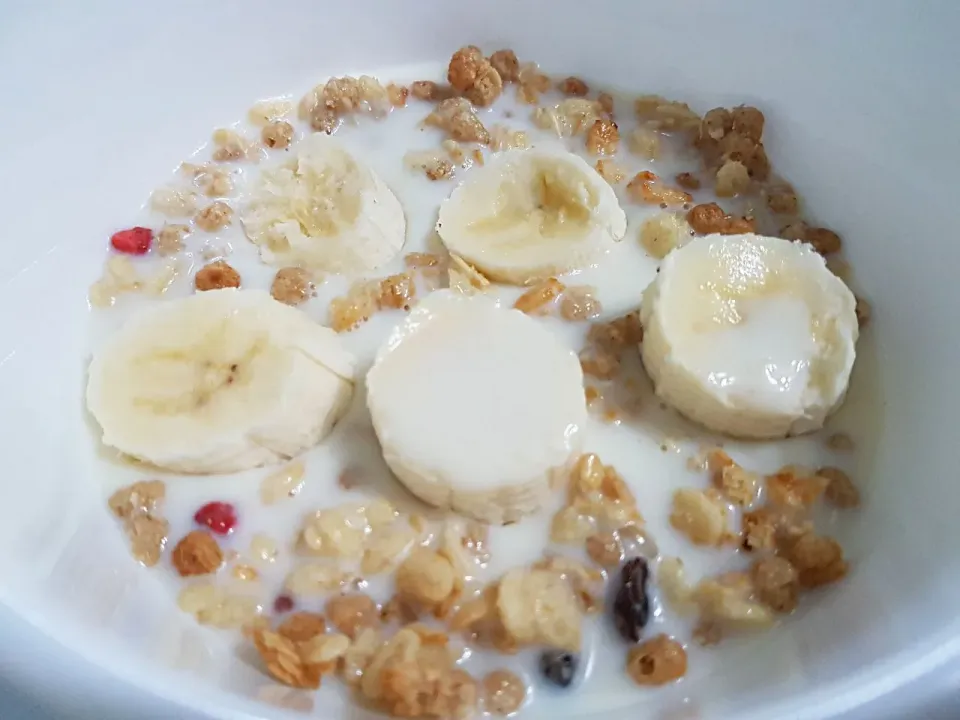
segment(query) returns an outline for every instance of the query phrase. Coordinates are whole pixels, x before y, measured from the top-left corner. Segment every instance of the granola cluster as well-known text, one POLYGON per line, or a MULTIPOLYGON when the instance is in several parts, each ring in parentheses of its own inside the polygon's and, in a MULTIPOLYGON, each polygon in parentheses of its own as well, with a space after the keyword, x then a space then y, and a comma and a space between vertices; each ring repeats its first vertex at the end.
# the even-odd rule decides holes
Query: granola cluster
POLYGON ((119 489, 110 496, 108 505, 114 516, 121 520, 129 541, 133 557, 139 562, 148 567, 156 565, 159 561, 169 533, 169 523, 162 515, 162 507, 166 492, 166 485, 161 480, 137 481, 119 489))

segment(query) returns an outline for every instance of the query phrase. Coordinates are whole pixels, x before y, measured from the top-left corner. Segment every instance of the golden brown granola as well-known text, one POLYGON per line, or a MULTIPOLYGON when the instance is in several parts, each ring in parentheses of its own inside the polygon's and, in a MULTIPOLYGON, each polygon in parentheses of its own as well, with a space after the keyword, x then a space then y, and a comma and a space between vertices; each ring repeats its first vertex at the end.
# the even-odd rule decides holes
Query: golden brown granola
POLYGON ((266 125, 261 131, 261 141, 264 146, 273 149, 285 149, 289 147, 294 137, 295 132, 293 126, 288 122, 281 120, 275 120, 266 125))
POLYGON ((315 294, 315 287, 310 273, 303 268, 295 267, 286 267, 278 270, 271 285, 271 294, 273 298, 288 305, 295 306, 304 302, 315 294))
POLYGON ((627 656, 626 665, 626 672, 636 684, 644 686, 659 686, 678 680, 687 673, 687 655, 682 645, 665 634, 661 634, 630 649, 627 656))
POLYGON ((233 211, 231 207, 222 201, 216 201, 202 209, 194 218, 195 223, 200 229, 206 232, 214 232, 230 225, 232 221, 233 211))
POLYGON ((194 279, 195 288, 199 291, 205 291, 226 288, 240 288, 241 280, 239 273, 230 265, 224 261, 219 260, 206 265, 197 272, 194 279))
POLYGON ((177 543, 172 552, 172 563, 181 577, 211 574, 218 570, 223 561, 223 553, 214 537, 208 532, 197 530, 187 534, 177 543))

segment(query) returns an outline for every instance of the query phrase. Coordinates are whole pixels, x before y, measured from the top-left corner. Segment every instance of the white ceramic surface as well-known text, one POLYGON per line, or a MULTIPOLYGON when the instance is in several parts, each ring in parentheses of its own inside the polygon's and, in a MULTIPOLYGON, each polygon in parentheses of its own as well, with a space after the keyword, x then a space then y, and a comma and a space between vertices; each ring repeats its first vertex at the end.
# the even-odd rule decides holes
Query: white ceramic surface
MULTIPOLYGON (((160 716, 153 695, 216 717, 303 716, 256 700, 213 648, 192 642, 191 624, 132 562, 102 510, 100 489, 87 472, 93 450, 82 409, 87 284, 99 273, 104 236, 217 124, 241 115, 252 99, 329 74, 441 59, 466 40, 488 47, 511 46, 550 69, 691 101, 701 110, 721 103, 756 102, 769 117, 768 147, 780 170, 797 185, 822 222, 843 234, 858 281, 874 303, 874 362, 861 368, 879 396, 869 445, 860 449, 868 503, 841 536, 857 567, 841 588, 809 605, 787 625, 763 637, 729 647, 723 669, 659 695, 655 704, 638 695, 637 708, 660 718, 820 718, 834 716, 884 695, 897 694, 887 709, 921 696, 922 678, 960 655, 958 540, 954 413, 960 398, 954 372, 960 358, 960 330, 951 318, 960 296, 954 277, 960 249, 952 236, 960 97, 949 89, 960 75, 960 57, 951 32, 960 25, 960 6, 949 2, 736 2, 489 2, 461 7, 433 0, 410 5, 360 0, 347 4, 227 2, 145 4, 118 2, 3 4, 0 16, 0 96, 4 100, 0 201, 4 219, 0 265, 0 411, 7 462, 0 488, 0 595, 5 625, 27 622, 63 645, 27 644, 22 628, 1 630, 20 639, 17 654, 0 653, 1 672, 40 688, 53 662, 70 681, 90 677, 86 691, 129 707, 125 717, 160 716), (117 692, 112 683, 130 684, 144 690, 117 692), (87 675, 86 661, 106 670, 87 675)), ((603 709, 574 706, 576 715, 597 715, 603 709)))

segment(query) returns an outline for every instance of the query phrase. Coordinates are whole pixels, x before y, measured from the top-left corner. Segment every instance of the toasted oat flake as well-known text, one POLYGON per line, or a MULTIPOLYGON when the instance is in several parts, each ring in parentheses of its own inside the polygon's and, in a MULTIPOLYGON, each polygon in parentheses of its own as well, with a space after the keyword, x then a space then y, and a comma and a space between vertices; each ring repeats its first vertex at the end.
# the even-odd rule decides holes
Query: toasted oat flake
POLYGON ((285 589, 294 594, 306 596, 318 595, 338 589, 349 580, 349 576, 332 563, 309 563, 300 566, 287 575, 284 585, 285 589))
POLYGON ((516 301, 513 307, 527 314, 538 314, 544 312, 549 305, 553 304, 566 288, 557 278, 550 278, 526 290, 516 301))
POLYGON ((185 248, 183 242, 186 236, 190 234, 190 226, 182 224, 165 224, 158 233, 157 238, 157 249, 160 255, 165 256, 175 255, 185 248))
POLYGON ((595 289, 590 286, 568 286, 563 292, 560 302, 560 313, 562 318, 571 321, 593 320, 602 313, 602 307, 599 300, 594 297, 595 289))
POLYGON ((716 545, 720 543, 726 530, 726 513, 724 507, 702 491, 688 488, 676 490, 673 496, 673 502, 670 517, 671 526, 688 536, 691 541, 698 545, 716 545))
POLYGON ((642 246, 653 258, 662 259, 674 249, 681 246, 692 237, 692 230, 690 226, 682 216, 672 212, 660 212, 646 219, 641 226, 639 238, 642 246))
POLYGON ((649 160, 656 160, 660 155, 661 142, 660 141, 660 135, 652 129, 645 127, 638 127, 631 131, 627 138, 627 147, 630 152, 642 158, 649 160))
POLYGON ((687 104, 676 101, 671 101, 656 95, 642 95, 635 102, 634 108, 638 119, 657 129, 665 131, 682 130, 698 130, 702 119, 687 104))
POLYGON ((214 161, 221 162, 250 159, 255 156, 256 148, 255 144, 232 129, 220 128, 213 133, 212 139, 214 146, 212 157, 214 161))
POLYGON ((194 616, 199 623, 225 629, 242 627, 255 621, 261 615, 262 607, 253 596, 249 595, 232 593, 221 587, 207 583, 186 586, 178 597, 178 606, 184 611, 194 616))
POLYGON ((665 185, 658 176, 649 171, 641 171, 627 184, 627 191, 635 201, 639 202, 672 206, 684 205, 692 201, 692 196, 684 191, 665 185))
POLYGON ((258 127, 262 127, 274 121, 279 120, 290 114, 293 109, 293 101, 288 98, 279 97, 277 98, 271 98, 259 101, 250 108, 247 115, 250 122, 258 127))
POLYGON ((607 158, 600 158, 597 162, 595 166, 596 171, 609 183, 614 185, 620 183, 626 178, 627 172, 626 168, 607 158))
POLYGON ((436 127, 446 132, 452 139, 463 142, 477 142, 483 144, 489 144, 491 136, 472 108, 469 101, 463 98, 451 98, 441 101, 437 107, 424 121, 425 125, 436 127))
POLYGON ((171 217, 190 217, 196 212, 199 202, 199 194, 192 190, 172 187, 164 187, 156 190, 151 194, 150 201, 151 209, 171 217))

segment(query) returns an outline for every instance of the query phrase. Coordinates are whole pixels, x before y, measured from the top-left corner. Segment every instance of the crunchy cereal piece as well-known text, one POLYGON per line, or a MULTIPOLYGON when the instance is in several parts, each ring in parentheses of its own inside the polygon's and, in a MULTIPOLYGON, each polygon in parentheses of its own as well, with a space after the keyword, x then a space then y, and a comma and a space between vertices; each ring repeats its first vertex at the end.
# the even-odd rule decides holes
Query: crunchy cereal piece
POLYGON ((602 380, 608 380, 612 379, 619 373, 621 365, 619 356, 603 350, 587 351, 586 350, 580 353, 580 361, 583 374, 602 380))
POLYGON ((270 473, 261 481, 259 494, 261 503, 265 505, 272 505, 285 498, 293 497, 302 489, 305 467, 302 460, 296 460, 279 469, 270 473))
POLYGON ((550 278, 535 285, 521 295, 514 303, 513 307, 527 314, 539 314, 545 311, 566 289, 565 285, 555 278, 550 278))
POLYGON ((676 175, 675 180, 680 187, 689 190, 696 190, 701 188, 701 181, 697 176, 689 172, 684 172, 676 175))
MULTIPOLYGON (((568 137, 577 135, 590 129, 597 121, 605 118, 601 117, 602 110, 597 102, 583 98, 567 98, 552 108, 544 107, 538 107, 533 112, 531 118, 537 127, 555 132, 558 137, 568 137)), ((605 119, 607 123, 613 123, 609 119, 605 119)))
POLYGON ((291 687, 303 689, 318 689, 321 681, 321 670, 319 665, 309 664, 304 661, 296 644, 279 634, 262 629, 254 633, 254 644, 269 674, 278 681, 291 687))
POLYGON ((642 246, 653 258, 662 259, 674 249, 684 244, 692 234, 692 229, 685 219, 679 214, 668 212, 660 212, 646 219, 641 226, 639 237, 642 246))
POLYGON ((754 511, 744 512, 741 521, 742 549, 749 552, 760 550, 769 550, 776 547, 777 523, 777 516, 767 508, 760 508, 754 511))
POLYGON ((451 98, 440 102, 435 110, 424 121, 426 125, 437 127, 447 132, 452 139, 464 142, 477 142, 483 144, 490 144, 490 135, 472 108, 469 101, 463 98, 451 98))
POLYGON ((348 576, 333 564, 309 563, 298 566, 285 577, 284 588, 292 594, 306 596, 323 594, 338 589, 348 580, 348 576))
POLYGON ((294 137, 295 132, 293 126, 288 122, 281 120, 275 120, 266 125, 261 131, 261 142, 266 147, 274 149, 285 149, 289 147, 294 137))
POLYGON ((827 255, 838 252, 841 248, 842 244, 841 239, 838 234, 826 228, 816 227, 812 228, 808 228, 806 234, 804 241, 809 243, 816 251, 822 255, 827 255))
POLYGON ((414 98, 434 102, 439 102, 454 97, 455 93, 451 87, 440 85, 431 81, 416 81, 411 84, 410 93, 414 98))
POLYGON ((630 649, 627 656, 626 667, 627 673, 636 684, 644 686, 660 686, 678 680, 687 673, 687 655, 682 645, 665 634, 661 634, 630 649))
POLYGON ((574 321, 592 320, 600 315, 602 311, 602 307, 599 301, 594 296, 595 289, 590 286, 568 286, 563 292, 560 303, 560 314, 565 320, 574 321))
POLYGON ((328 135, 333 134, 338 128, 342 122, 340 117, 335 110, 323 104, 318 104, 310 112, 308 120, 312 130, 318 132, 323 132, 328 135))
POLYGON ((505 629, 520 644, 538 641, 556 648, 579 652, 581 642, 580 605, 569 584, 556 571, 544 570, 529 570, 519 568, 507 572, 501 579, 497 599, 497 608, 505 629))
POLYGON ((620 183, 626 178, 627 171, 624 167, 609 159, 602 158, 597 160, 595 167, 596 171, 609 183, 613 185, 620 183))
POLYGON ((259 579, 259 573, 257 569, 250 565, 244 564, 239 564, 234 566, 231 572, 232 576, 237 579, 243 581, 255 581, 259 579))
POLYGON ((610 116, 613 116, 615 105, 613 96, 605 92, 601 92, 598 96, 597 101, 603 112, 610 116))
POLYGON ((449 270, 450 287, 457 289, 462 292, 472 292, 478 290, 484 290, 490 286, 490 281, 473 266, 468 263, 459 256, 454 254, 450 256, 451 266, 449 270))
POLYGON ((699 234, 710 234, 714 233, 727 234, 741 234, 755 232, 755 219, 747 217, 736 218, 726 214, 720 206, 715 203, 707 203, 694 206, 687 214, 687 220, 694 231, 699 234))
POLYGON ((566 78, 557 84, 557 89, 566 96, 583 97, 588 94, 589 88, 585 82, 581 79, 576 77, 571 76, 566 78))
POLYGON ((329 557, 358 558, 362 555, 368 522, 362 506, 343 505, 337 507, 321 509, 305 520, 301 535, 302 547, 308 552, 329 557))
POLYGON ((757 142, 761 140, 764 127, 764 114, 755 107, 741 105, 733 108, 731 112, 732 126, 733 131, 757 142))
POLYGON ((844 558, 841 546, 832 538, 805 533, 787 548, 786 557, 797 569, 801 587, 814 588, 840 580, 847 574, 849 566, 844 558))
POLYGON ((373 534, 368 540, 361 563, 361 572, 368 576, 378 574, 390 570, 402 554, 406 552, 416 539, 414 531, 409 527, 399 527, 382 529, 373 534))
POLYGON ((483 55, 479 48, 472 46, 467 46, 454 53, 449 64, 447 78, 452 87, 462 92, 473 103, 479 106, 489 106, 500 96, 503 86, 503 81, 496 69, 483 55))
POLYGON ((756 497, 759 486, 759 475, 746 470, 730 458, 723 450, 717 448, 708 453, 708 465, 711 469, 713 484, 730 500, 736 504, 744 507, 750 505, 756 497))
POLYGON ((214 161, 221 162, 248 159, 253 150, 253 144, 234 130, 222 128, 214 132, 212 138, 214 146, 212 157, 214 161))
POLYGON ((727 526, 725 508, 704 492, 696 489, 684 488, 674 492, 670 518, 671 526, 688 536, 691 541, 698 545, 717 545, 722 541, 727 526))
POLYGON ((192 190, 169 187, 162 187, 154 191, 150 197, 150 207, 155 211, 171 217, 184 217, 192 215, 197 209, 199 195, 192 190))
POLYGON ((326 622, 324 617, 317 613, 303 611, 290 614, 279 626, 275 632, 294 643, 301 643, 312 639, 326 632, 326 622))
POLYGON ((435 181, 454 177, 455 171, 455 166, 438 152, 432 151, 411 151, 404 155, 404 163, 407 167, 421 171, 425 174, 428 179, 435 181))
POLYGON ((630 152, 642 158, 649 160, 654 160, 658 158, 660 154, 660 135, 651 129, 644 127, 638 127, 631 131, 628 137, 627 144, 630 152))
POLYGON ((695 589, 686 581, 685 570, 682 560, 677 557, 665 557, 660 561, 657 577, 658 585, 671 608, 682 615, 688 615, 696 609, 693 594, 695 589))
POLYGON ((194 279, 196 290, 205 291, 232 287, 235 288, 240 287, 241 279, 239 274, 234 268, 224 261, 216 261, 206 265, 197 272, 194 279))
POLYGON ((585 545, 588 556, 599 566, 610 569, 619 567, 623 557, 623 550, 617 536, 609 533, 591 535, 586 538, 585 545))
POLYGON ((754 587, 759 599, 770 608, 780 613, 790 613, 797 607, 799 591, 799 583, 797 571, 789 561, 779 557, 771 556, 756 561, 751 568, 751 574, 754 587))
POLYGON ((595 121, 588 131, 586 138, 586 144, 587 150, 593 154, 601 154, 610 155, 615 154, 619 145, 620 137, 617 124, 611 120, 602 118, 595 121))
POLYGON ((517 711, 524 702, 526 695, 526 688, 521 678, 508 670, 498 669, 487 674, 481 682, 484 707, 486 711, 494 715, 507 716, 517 711))
POLYGON ((856 298, 855 313, 860 329, 864 328, 869 323, 872 313, 872 307, 866 299, 858 296, 856 298))
POLYGON ((534 105, 539 102, 541 93, 549 91, 551 84, 550 78, 546 75, 540 72, 536 63, 526 63, 519 70, 517 81, 519 85, 517 92, 517 99, 524 103, 534 105))
POLYGON ((715 141, 722 139, 726 133, 730 132, 733 128, 733 115, 726 109, 721 107, 712 109, 703 116, 700 127, 700 138, 709 138, 715 141))
POLYGON ((135 515, 127 520, 124 525, 126 532, 131 544, 131 553, 135 560, 147 567, 155 566, 159 561, 169 533, 169 524, 166 520, 151 513, 135 515))
POLYGON ((367 595, 360 593, 335 596, 327 601, 325 608, 326 615, 330 623, 340 632, 353 639, 358 638, 362 632, 379 627, 380 623, 380 613, 375 602, 367 595))
POLYGON ((490 130, 491 141, 490 142, 490 149, 494 151, 499 151, 509 149, 524 149, 529 147, 529 141, 526 133, 522 131, 514 131, 502 125, 494 124, 490 130))
POLYGON ((406 267, 414 270, 437 267, 443 264, 443 259, 440 255, 432 253, 424 253, 415 252, 404 255, 404 262, 406 267))
POLYGON ((315 287, 309 272, 300 267, 286 267, 278 270, 271 285, 271 294, 273 298, 288 305, 295 306, 304 302, 315 294, 315 287))
POLYGON ((785 467, 776 473, 766 477, 766 489, 769 502, 775 506, 787 508, 808 508, 814 504, 824 492, 830 480, 816 475, 808 476, 799 475, 795 470, 789 467, 785 467))
POLYGON ((420 604, 411 599, 395 594, 382 606, 379 616, 382 623, 387 624, 395 622, 402 626, 408 626, 412 623, 419 621, 422 609, 420 604))
POLYGON ((183 241, 186 236, 190 234, 190 226, 181 224, 165 224, 158 233, 156 246, 160 255, 165 256, 173 255, 179 252, 184 248, 183 241))
POLYGON ((378 306, 382 309, 409 309, 416 296, 416 289, 413 277, 408 273, 400 273, 386 277, 380 281, 380 294, 378 300, 378 306))
POLYGON ((502 78, 503 82, 514 82, 518 81, 520 72, 520 66, 517 57, 513 51, 509 49, 503 49, 494 52, 489 58, 489 62, 502 78))
POLYGON ((396 584, 399 595, 429 606, 442 602, 454 591, 455 573, 449 560, 435 551, 425 548, 417 548, 401 563, 396 574, 396 584))
POLYGON ((627 191, 635 201, 640 202, 670 206, 683 205, 692 201, 692 196, 684 191, 665 185, 656 174, 649 171, 641 171, 627 184, 627 191))
POLYGON ((847 473, 837 467, 822 467, 816 471, 819 477, 827 479, 828 483, 825 492, 826 500, 836 507, 846 509, 857 507, 860 503, 860 494, 847 473))
POLYGON ((745 193, 750 187, 750 176, 745 165, 735 160, 727 160, 716 173, 716 194, 720 197, 731 197, 745 193))
POLYGON ((181 163, 181 171, 193 177, 194 182, 207 197, 220 197, 229 195, 233 189, 233 185, 229 172, 220 167, 208 164, 202 165, 195 165, 188 163, 181 163))
POLYGON ((781 228, 778 234, 779 237, 789 240, 797 240, 806 241, 808 231, 809 227, 804 221, 798 221, 789 224, 781 228))
POLYGON ((842 432, 838 432, 830 434, 826 439, 826 446, 832 450, 842 452, 850 452, 856 447, 853 439, 849 434, 842 432))
POLYGON ((112 494, 108 501, 108 506, 117 518, 126 519, 155 511, 165 498, 165 483, 160 480, 152 480, 148 481, 139 481, 119 489, 112 494))
POLYGON ((799 211, 799 200, 795 191, 789 184, 780 184, 776 186, 768 189, 766 193, 766 200, 767 206, 774 214, 796 215, 799 211))
POLYGON ((271 98, 259 101, 252 106, 248 112, 247 116, 249 121, 256 126, 262 127, 287 115, 293 110, 293 104, 291 100, 284 98, 271 98))
POLYGON ((596 519, 590 515, 581 513, 580 509, 573 504, 562 509, 555 514, 551 522, 550 537, 551 541, 559 543, 578 544, 596 532, 596 519))
POLYGON ((390 103, 393 107, 405 107, 410 93, 409 88, 393 83, 389 83, 386 88, 388 99, 390 103))
POLYGON ((594 324, 588 334, 588 341, 601 349, 617 354, 626 348, 641 342, 643 335, 643 329, 641 325, 638 312, 634 311, 612 321, 605 323, 594 324))
POLYGON ((681 130, 695 130, 699 128, 702 119, 686 104, 676 101, 669 101, 662 97, 654 95, 642 95, 635 102, 635 111, 638 119, 649 124, 657 129, 666 131, 681 130))
POLYGON ((222 201, 217 201, 202 209, 194 218, 195 222, 200 229, 207 232, 213 232, 231 224, 232 221, 233 211, 231 207, 222 201))
POLYGON ((379 281, 365 281, 361 280, 353 284, 346 295, 332 299, 329 306, 330 326, 337 332, 343 332, 353 330, 374 315, 378 309, 381 290, 379 281))
POLYGON ((184 611, 194 616, 198 623, 221 628, 238 628, 261 623, 260 615, 262 608, 253 596, 229 593, 225 589, 209 583, 192 584, 183 589, 178 597, 178 606, 184 611))
POLYGON ((172 552, 172 562, 179 575, 183 577, 209 574, 215 572, 223 562, 223 553, 216 541, 211 534, 203 531, 196 530, 187 534, 177 543, 172 552))
POLYGON ((753 583, 749 575, 741 572, 733 572, 700 582, 694 592, 694 599, 700 609, 701 622, 717 624, 722 628, 739 629, 769 628, 775 621, 773 614, 769 608, 755 599, 753 583))

